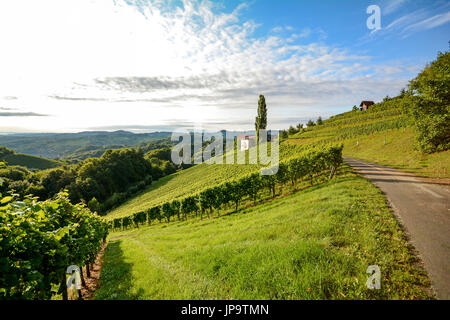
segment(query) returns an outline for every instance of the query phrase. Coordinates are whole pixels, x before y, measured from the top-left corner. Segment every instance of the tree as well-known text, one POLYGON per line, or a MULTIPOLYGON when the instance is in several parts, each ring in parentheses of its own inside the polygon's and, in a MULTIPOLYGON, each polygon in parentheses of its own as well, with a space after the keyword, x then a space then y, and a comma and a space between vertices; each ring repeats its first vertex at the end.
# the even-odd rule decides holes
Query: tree
POLYGON ((239 204, 246 191, 243 187, 240 181, 236 181, 232 183, 232 184, 230 196, 231 202, 232 200, 235 204, 235 210, 237 213, 239 206, 239 204))
POLYGON ((310 128, 314 126, 315 126, 315 125, 314 121, 310 120, 307 122, 307 127, 310 128))
POLYGON ((172 209, 172 215, 177 215, 178 220, 180 220, 180 211, 181 205, 180 201, 176 200, 175 200, 171 203, 172 209))
POLYGON ((399 97, 402 98, 406 96, 407 94, 407 92, 405 88, 402 88, 400 92, 400 93, 399 97))
POLYGON ((281 130, 280 135, 282 139, 287 139, 288 137, 288 132, 285 130, 281 130))
POLYGON ((358 111, 359 109, 355 104, 352 109, 352 111, 358 111))
POLYGON ((266 98, 262 95, 259 96, 257 115, 255 123, 255 129, 256 133, 258 142, 259 140, 259 133, 260 129, 266 129, 267 125, 267 109, 265 99, 266 98))
POLYGON ((170 222, 170 219, 172 215, 173 209, 172 205, 169 203, 167 202, 163 204, 161 209, 162 211, 163 216, 167 219, 167 222, 170 222))
POLYGON ((302 123, 299 123, 296 127, 299 132, 302 131, 302 130, 304 126, 302 123))
POLYGON ((186 219, 188 214, 189 214, 193 212, 197 213, 198 209, 197 200, 195 196, 190 196, 182 200, 181 205, 181 210, 184 215, 185 220, 186 219))
POLYGON ((409 86, 414 96, 410 110, 414 124, 417 130, 416 142, 417 146, 422 152, 431 153, 439 151, 448 150, 450 146, 450 52, 443 53, 439 52, 437 59, 427 66, 415 79, 411 80, 409 86))
POLYGON ((89 209, 93 212, 99 212, 100 207, 100 203, 98 201, 94 196, 88 203, 88 205, 89 209))
POLYGON ((291 125, 288 130, 288 134, 291 135, 293 135, 297 133, 298 131, 291 125))
POLYGON ((323 121, 320 115, 319 118, 318 118, 316 123, 318 124, 316 125, 322 125, 323 123, 323 121))

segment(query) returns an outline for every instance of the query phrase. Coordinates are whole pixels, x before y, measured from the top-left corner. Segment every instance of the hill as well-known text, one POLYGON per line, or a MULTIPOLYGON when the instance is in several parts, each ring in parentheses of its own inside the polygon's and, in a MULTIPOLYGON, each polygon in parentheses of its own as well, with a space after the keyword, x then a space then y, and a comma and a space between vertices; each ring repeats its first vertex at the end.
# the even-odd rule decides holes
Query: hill
MULTIPOLYGON (((300 191, 287 187, 281 187, 276 197, 264 200, 253 206, 249 200, 236 214, 231 210, 220 210, 219 216, 205 220, 195 218, 185 221, 181 217, 169 223, 162 222, 136 229, 113 232, 106 252, 98 299, 422 299, 433 298, 429 291, 429 280, 409 246, 403 232, 381 192, 374 186, 345 167, 335 179, 310 187, 305 181, 300 191), (385 271, 381 291, 369 291, 365 286, 367 265, 379 265, 385 271)), ((280 159, 312 146, 333 142, 344 143, 344 155, 386 162, 423 175, 443 177, 447 176, 448 152, 435 153, 418 158, 414 146, 414 135, 406 114, 403 100, 394 99, 375 105, 366 111, 353 111, 332 117, 321 124, 292 135, 280 144, 280 159)), ((192 195, 205 188, 216 186, 230 179, 235 179, 259 169, 254 165, 210 165, 202 164, 166 177, 154 183, 145 191, 108 213, 107 220, 128 216, 166 202, 192 195)))
POLYGON ((9 165, 14 166, 16 165, 25 167, 29 169, 42 169, 40 170, 54 168, 59 166, 63 164, 57 161, 34 156, 25 154, 17 153, 12 150, 8 149, 4 147, 0 146, 0 162, 5 162, 9 165))
POLYGON ((80 148, 105 147, 108 149, 113 149, 113 146, 130 147, 143 142, 150 142, 169 137, 171 134, 167 132, 160 132, 136 134, 131 132, 123 131, 108 132, 98 131, 88 131, 90 132, 70 133, 48 133, 26 134, 16 134, 0 135, 0 145, 10 148, 19 152, 41 157, 45 157, 53 159, 63 158, 79 151, 80 148))
MULTIPOLYGON (((254 164, 230 165, 210 164, 203 163, 162 178, 155 182, 144 191, 137 196, 130 199, 122 205, 108 213, 106 219, 112 219, 125 216, 138 211, 147 209, 153 206, 172 200, 181 198, 198 192, 210 187, 218 185, 231 179, 237 179, 243 176, 257 171, 260 167, 254 164)), ((288 155, 302 150, 302 146, 283 144, 280 147, 280 158, 286 158, 288 155)))
POLYGON ((416 129, 412 126, 407 114, 407 110, 411 102, 406 98, 397 97, 385 102, 375 104, 366 111, 353 111, 334 116, 324 121, 322 125, 317 125, 305 131, 290 135, 286 142, 293 144, 305 144, 336 141, 344 143, 344 156, 353 157, 378 163, 427 177, 450 178, 450 151, 443 151, 430 154, 423 153, 417 150, 415 141, 416 129))
POLYGON ((432 297, 423 289, 428 287, 428 280, 420 268, 415 263, 415 258, 409 250, 405 237, 380 191, 366 180, 357 176, 345 169, 338 178, 326 183, 244 209, 235 214, 231 213, 215 218, 203 220, 197 219, 167 223, 158 223, 148 227, 113 233, 105 253, 99 289, 96 294, 96 299, 426 299, 432 297), (380 290, 368 290, 365 283, 367 279, 366 268, 375 263, 383 270, 383 284, 380 290))

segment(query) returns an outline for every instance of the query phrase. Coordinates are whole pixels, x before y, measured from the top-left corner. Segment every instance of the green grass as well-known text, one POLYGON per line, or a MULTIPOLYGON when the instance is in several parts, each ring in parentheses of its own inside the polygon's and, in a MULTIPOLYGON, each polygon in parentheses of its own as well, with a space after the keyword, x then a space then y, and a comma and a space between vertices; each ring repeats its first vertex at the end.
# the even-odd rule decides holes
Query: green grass
POLYGON ((382 193, 365 179, 348 172, 334 180, 224 216, 202 220, 194 219, 157 224, 149 227, 114 233, 110 236, 101 276, 101 287, 96 293, 96 299, 420 299, 432 298, 427 292, 429 285, 426 275, 418 266, 404 235, 390 210, 382 193), (367 266, 376 264, 380 266, 382 275, 382 290, 368 290, 365 284, 368 276, 366 272, 367 266))
POLYGON ((129 215, 132 213, 151 208, 153 206, 198 192, 204 189, 221 183, 229 179, 240 177, 257 169, 256 165, 231 165, 201 164, 162 178, 155 182, 142 193, 128 201, 119 207, 110 211, 106 217, 108 220, 129 215))
POLYGON ((410 126, 406 126, 407 122, 406 116, 401 111, 394 100, 386 104, 378 104, 367 111, 360 111, 343 113, 325 121, 324 125, 315 127, 309 131, 292 135, 285 143, 296 145, 306 145, 326 141, 344 142, 344 156, 354 157, 392 167, 426 177, 439 178, 450 178, 450 151, 439 152, 432 154, 423 154, 415 149, 415 142, 414 131, 410 126), (356 144, 359 139, 359 145, 356 144), (386 137, 386 145, 384 142, 386 137))
POLYGON ((347 139, 344 144, 344 156, 354 157, 392 167, 423 176, 438 178, 450 178, 450 151, 439 152, 432 154, 422 154, 413 148, 414 142, 414 134, 413 130, 408 128, 405 132, 403 129, 397 130, 391 130, 357 138, 347 139), (359 145, 356 144, 359 139, 359 145), (386 144, 383 143, 386 139, 386 144))
POLYGON ((43 170, 47 169, 54 168, 61 165, 61 163, 57 161, 29 155, 17 153, 5 153, 0 156, 0 161, 6 162, 9 165, 16 165, 26 167, 29 169, 38 169, 43 170))

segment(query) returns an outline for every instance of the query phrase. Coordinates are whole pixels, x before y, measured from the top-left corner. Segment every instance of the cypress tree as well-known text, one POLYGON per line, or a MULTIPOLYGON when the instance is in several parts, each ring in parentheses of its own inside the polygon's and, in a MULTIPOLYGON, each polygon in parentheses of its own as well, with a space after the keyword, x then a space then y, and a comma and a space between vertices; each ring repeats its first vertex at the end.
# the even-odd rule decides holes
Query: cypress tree
POLYGON ((255 129, 257 137, 258 142, 259 140, 259 130, 262 129, 266 129, 267 125, 267 109, 265 99, 266 98, 262 95, 259 96, 258 106, 258 110, 256 119, 255 124, 255 129))

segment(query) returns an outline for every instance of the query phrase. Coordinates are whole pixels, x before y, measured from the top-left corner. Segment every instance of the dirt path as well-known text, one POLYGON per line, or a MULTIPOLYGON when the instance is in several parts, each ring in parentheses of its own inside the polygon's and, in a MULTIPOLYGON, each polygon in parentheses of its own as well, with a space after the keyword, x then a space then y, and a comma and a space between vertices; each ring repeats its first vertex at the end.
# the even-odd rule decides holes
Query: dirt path
POLYGON ((101 286, 99 281, 101 273, 102 263, 102 258, 107 245, 108 244, 104 243, 95 261, 92 265, 90 272, 91 277, 87 277, 86 268, 83 268, 83 276, 85 280, 85 286, 82 286, 82 289, 81 289, 83 300, 93 300, 95 295, 95 291, 101 286))
POLYGON ((385 194, 399 219, 405 228, 413 244, 418 251, 424 263, 425 268, 428 272, 435 290, 439 299, 450 299, 450 190, 448 182, 420 177, 394 169, 360 160, 349 158, 343 158, 347 163, 381 189, 385 194))

